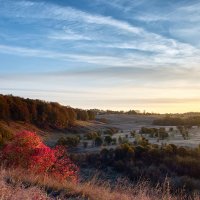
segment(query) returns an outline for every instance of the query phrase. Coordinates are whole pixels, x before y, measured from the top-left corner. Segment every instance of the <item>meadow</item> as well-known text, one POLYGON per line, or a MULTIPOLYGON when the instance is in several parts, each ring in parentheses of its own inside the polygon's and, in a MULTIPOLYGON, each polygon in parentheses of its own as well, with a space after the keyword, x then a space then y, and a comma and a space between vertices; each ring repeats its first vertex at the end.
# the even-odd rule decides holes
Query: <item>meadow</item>
POLYGON ((48 199, 113 200, 117 199, 121 200, 138 199, 144 200, 165 199, 199 199, 200 185, 200 177, 199 170, 200 166, 199 125, 198 113, 183 116, 174 115, 170 116, 151 114, 123 113, 111 113, 107 111, 102 113, 96 110, 87 111, 73 108, 63 107, 56 103, 28 100, 8 96, 2 98, 1 106, 0 137, 1 172, 1 187, 0 196, 2 200, 15 199, 48 199), (20 114, 13 113, 13 109, 18 109, 20 114), (37 122, 36 119, 41 119, 42 114, 42 121, 37 122), (64 112, 67 116, 59 115, 64 112), (69 112, 74 113, 69 117, 69 112), (61 118, 63 123, 58 123, 61 118))

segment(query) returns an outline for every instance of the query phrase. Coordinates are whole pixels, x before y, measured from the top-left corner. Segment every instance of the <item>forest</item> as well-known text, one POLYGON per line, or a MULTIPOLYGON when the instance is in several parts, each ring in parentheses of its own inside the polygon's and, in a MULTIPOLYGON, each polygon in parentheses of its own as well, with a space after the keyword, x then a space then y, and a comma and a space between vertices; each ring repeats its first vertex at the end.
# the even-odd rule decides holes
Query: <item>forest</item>
POLYGON ((161 146, 155 144, 151 144, 145 139, 136 144, 124 143, 115 149, 104 149, 99 153, 94 153, 76 154, 72 155, 72 160, 83 169, 85 166, 104 172, 108 177, 111 176, 111 172, 117 173, 124 177, 128 178, 132 182, 137 183, 143 180, 149 180, 154 188, 159 183, 163 183, 167 177, 172 188, 172 193, 175 193, 183 189, 189 194, 191 194, 195 191, 200 191, 200 175, 199 171, 200 167, 200 146, 196 148, 182 147, 177 146, 173 144, 164 144, 161 146))
POLYGON ((40 100, 25 99, 20 97, 16 97, 11 95, 0 95, 0 120, 9 121, 9 120, 20 121, 31 123, 41 128, 47 128, 64 129, 74 125, 75 120, 80 120, 84 121, 89 120, 93 120, 95 117, 95 112, 92 110, 87 110, 77 109, 67 106, 63 106, 58 103, 52 102, 48 102, 40 100))
POLYGON ((166 126, 185 126, 189 127, 194 126, 200 126, 200 117, 199 115, 195 116, 194 114, 194 116, 178 117, 169 116, 165 116, 165 117, 154 120, 153 124, 155 125, 166 126))

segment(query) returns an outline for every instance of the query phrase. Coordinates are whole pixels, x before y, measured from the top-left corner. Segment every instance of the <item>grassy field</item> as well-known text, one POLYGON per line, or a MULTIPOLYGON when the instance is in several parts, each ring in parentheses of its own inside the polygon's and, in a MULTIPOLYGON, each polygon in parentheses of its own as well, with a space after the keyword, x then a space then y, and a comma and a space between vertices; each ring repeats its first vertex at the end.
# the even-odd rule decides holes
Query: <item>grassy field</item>
MULTIPOLYGON (((85 181, 81 181, 77 184, 73 184, 68 182, 60 182, 45 175, 37 175, 33 174, 29 171, 25 171, 20 169, 7 170, 2 167, 0 171, 0 200, 19 199, 25 200, 28 199, 32 200, 41 199, 46 200, 46 199, 91 200, 141 200, 155 200, 159 199, 164 200, 184 200, 189 199, 200 200, 199 196, 194 196, 191 198, 184 196, 184 192, 182 191, 174 195, 172 195, 169 183, 167 181, 156 187, 151 187, 148 181, 140 181, 135 185, 125 180, 113 181, 112 186, 106 181, 97 179, 98 177, 85 181)), ((138 131, 141 127, 160 127, 158 126, 153 126, 152 123, 156 116, 126 115, 106 114, 108 115, 99 115, 96 120, 87 122, 77 121, 75 125, 69 129, 65 131, 42 130, 30 124, 21 122, 16 122, 8 121, 10 122, 1 121, 0 126, 5 128, 14 133, 16 133, 22 130, 29 130, 37 133, 42 137, 43 141, 51 145, 55 144, 58 139, 63 136, 81 134, 83 135, 89 131, 93 131, 104 130, 110 127, 115 127, 119 129, 119 132, 112 137, 126 136, 128 133, 128 140, 133 142, 133 137, 130 136, 130 131, 134 130, 138 131), (104 122, 101 121, 103 117, 104 122)), ((191 146, 193 147, 199 144, 200 140, 200 129, 196 127, 191 128, 189 134, 189 139, 184 140, 182 136, 178 133, 174 126, 174 134, 171 133, 168 139, 158 141, 155 139, 150 138, 146 135, 143 135, 148 138, 151 143, 173 143, 177 145, 187 146, 191 146)), ((86 152, 99 151, 106 146, 96 147, 86 149, 86 152)), ((117 145, 110 145, 105 148, 116 148, 117 145)))
POLYGON ((150 187, 148 182, 142 181, 135 185, 131 184, 125 180, 119 180, 111 187, 108 182, 102 181, 98 181, 95 177, 90 181, 74 184, 67 182, 60 182, 44 175, 37 175, 30 172, 19 169, 11 170, 6 170, 1 167, 0 172, 0 200, 19 200, 17 199, 25 200, 64 200, 200 200, 199 196, 195 195, 192 197, 185 196, 180 190, 179 194, 173 195, 170 194, 170 186, 167 180, 163 185, 159 185, 154 188, 150 187))
MULTIPOLYGON (((158 126, 152 125, 154 118, 155 120, 158 116, 135 115, 119 114, 105 114, 103 115, 97 115, 96 120, 90 121, 77 121, 72 128, 64 131, 52 130, 42 130, 35 126, 31 124, 22 122, 15 122, 11 121, 7 122, 3 121, 0 121, 0 126, 5 128, 15 133, 24 130, 29 130, 35 132, 40 135, 45 143, 51 146, 55 145, 59 138, 72 135, 82 135, 82 136, 88 132, 92 131, 105 130, 110 127, 116 127, 120 131, 113 137, 118 138, 119 136, 124 137, 129 134, 129 141, 133 143, 133 138, 130 137, 130 131, 135 130, 137 133, 141 127, 164 127, 162 126, 158 126), (102 122, 103 118, 106 122, 102 122)), ((156 138, 151 138, 144 135, 150 142, 156 144, 169 143, 181 146, 197 147, 200 143, 200 128, 194 127, 189 130, 189 139, 184 140, 180 133, 176 133, 174 134, 170 133, 170 137, 166 139, 158 141, 156 138)), ((171 127, 176 128, 172 126, 164 126, 167 130, 171 127)))
MULTIPOLYGON (((98 119, 102 118, 107 119, 108 123, 97 127, 115 127, 121 130, 122 130, 123 133, 119 133, 118 136, 123 136, 130 133, 131 130, 135 130, 137 132, 139 131, 141 127, 147 127, 151 128, 156 127, 154 128, 163 127, 167 129, 165 130, 169 130, 170 127, 174 127, 172 128, 175 129, 177 128, 173 126, 158 126, 152 125, 153 121, 153 120, 157 118, 157 116, 153 116, 135 115, 125 115, 121 114, 121 115, 110 114, 110 115, 106 114, 105 115, 101 115, 97 116, 97 120, 98 119)), ((200 143, 200 128, 196 127, 194 127, 189 130, 189 139, 185 140, 179 132, 170 133, 170 134, 169 138, 162 140, 157 141, 157 139, 155 138, 151 138, 146 135, 144 135, 149 141, 150 143, 159 144, 165 143, 170 144, 168 143, 174 144, 180 146, 184 146, 195 147, 199 145, 200 143)), ((129 137, 129 140, 132 141, 132 138, 129 137)))

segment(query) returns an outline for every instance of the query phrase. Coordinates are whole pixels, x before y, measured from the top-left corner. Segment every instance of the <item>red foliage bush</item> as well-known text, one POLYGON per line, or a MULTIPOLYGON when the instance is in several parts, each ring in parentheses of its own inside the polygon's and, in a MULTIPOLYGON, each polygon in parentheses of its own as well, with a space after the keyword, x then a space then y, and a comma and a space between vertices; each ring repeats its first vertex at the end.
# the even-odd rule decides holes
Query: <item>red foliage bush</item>
POLYGON ((34 133, 27 131, 23 131, 23 132, 16 134, 13 139, 10 143, 6 145, 2 151, 2 159, 8 167, 22 167, 33 172, 38 173, 42 173, 47 174, 56 178, 64 180, 77 181, 78 175, 78 167, 74 164, 72 162, 69 158, 64 147, 58 146, 52 149, 43 144, 39 136, 34 133))

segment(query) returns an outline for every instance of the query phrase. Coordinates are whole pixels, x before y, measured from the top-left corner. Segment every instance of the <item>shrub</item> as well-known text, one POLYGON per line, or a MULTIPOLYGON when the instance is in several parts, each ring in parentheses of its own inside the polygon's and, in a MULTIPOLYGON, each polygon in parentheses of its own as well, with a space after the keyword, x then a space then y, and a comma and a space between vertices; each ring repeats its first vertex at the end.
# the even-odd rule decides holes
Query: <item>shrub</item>
POLYGON ((96 136, 95 143, 96 146, 101 146, 103 142, 102 138, 99 136, 97 138, 96 136))
POLYGON ((99 118, 101 119, 96 119, 99 121, 103 123, 108 123, 109 122, 108 119, 104 118, 99 118))
POLYGON ((107 145, 110 145, 112 141, 112 137, 110 136, 105 136, 105 139, 104 140, 107 145))
POLYGON ((89 140, 94 140, 99 136, 97 132, 93 131, 95 132, 89 132, 84 136, 89 140))
POLYGON ((5 128, 1 126, 0 127, 0 146, 2 146, 13 137, 13 135, 10 131, 5 128))
POLYGON ((52 149, 43 144, 39 136, 34 133, 26 131, 22 131, 24 132, 19 133, 14 136, 12 141, 3 148, 1 157, 7 167, 21 167, 27 169, 36 173, 44 173, 62 180, 66 180, 77 181, 77 174, 78 170, 77 166, 73 164, 66 153, 65 148, 61 146, 58 146, 52 149))
POLYGON ((108 129, 104 131, 104 134, 112 136, 113 135, 119 131, 118 128, 112 127, 108 128, 108 129))
POLYGON ((80 138, 77 136, 70 136, 63 138, 62 136, 57 142, 58 145, 68 146, 69 147, 77 147, 80 142, 80 138))

